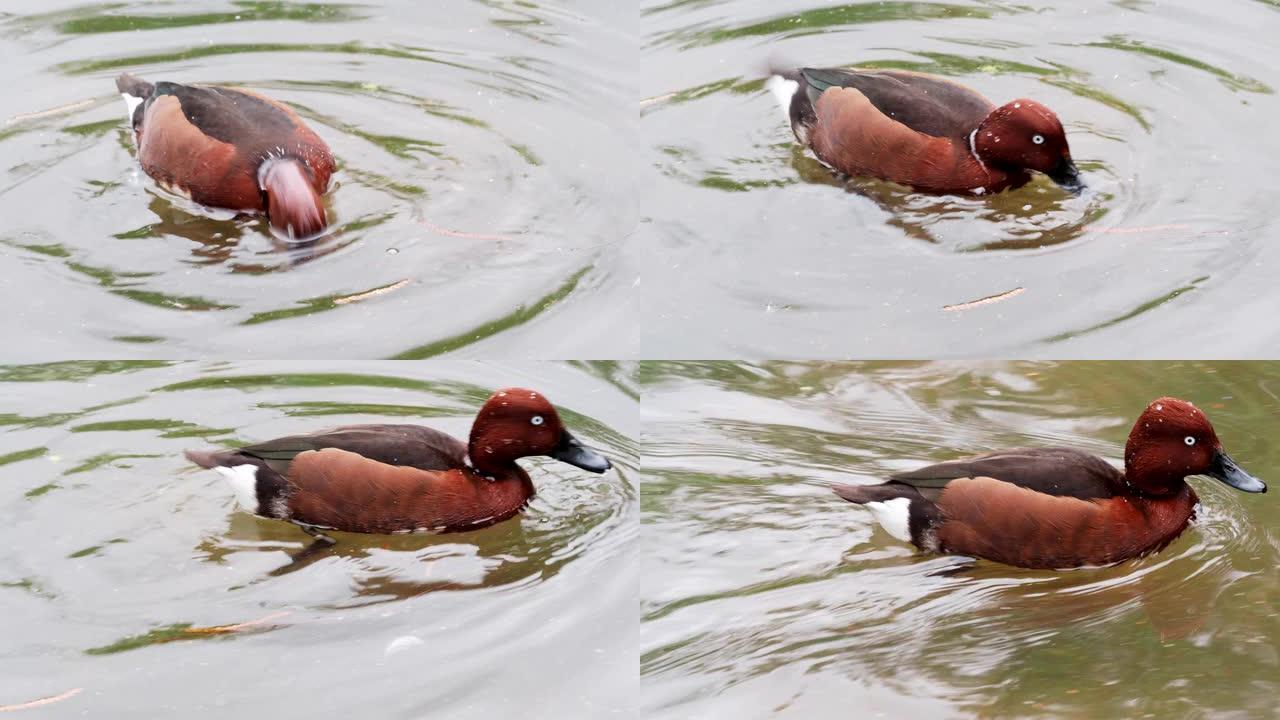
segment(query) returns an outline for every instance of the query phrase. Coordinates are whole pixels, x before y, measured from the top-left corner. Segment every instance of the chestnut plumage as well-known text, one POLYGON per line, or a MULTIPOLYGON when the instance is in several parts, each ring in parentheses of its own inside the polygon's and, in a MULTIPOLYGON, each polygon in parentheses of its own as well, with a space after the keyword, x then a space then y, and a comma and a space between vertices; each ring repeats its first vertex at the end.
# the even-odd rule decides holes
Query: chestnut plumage
POLYGON ((1069 448, 1041 448, 998 451, 973 458, 940 463, 893 476, 880 485, 834 485, 833 490, 845 500, 871 508, 890 532, 897 530, 921 550, 983 558, 1015 566, 1052 569, 1108 565, 1158 551, 1178 537, 1192 519, 1197 497, 1184 478, 1202 473, 1245 492, 1265 492, 1266 485, 1243 470, 1226 453, 1206 415, 1189 402, 1167 397, 1154 400, 1137 419, 1126 444, 1124 472, 1095 455, 1069 448))
POLYGON ((769 82, 785 106, 796 138, 827 165, 847 175, 874 177, 903 184, 921 192, 967 194, 993 193, 1026 184, 1032 171, 1043 173, 1069 191, 1076 192, 1084 187, 1070 153, 1064 129, 1056 115, 1037 101, 1020 99, 998 107, 973 90, 944 78, 908 71, 804 68, 796 70, 776 70, 769 82))
POLYGON ((468 530, 499 522, 517 514, 536 493, 532 481, 515 460, 531 456, 548 456, 592 472, 604 473, 612 464, 601 454, 583 445, 564 427, 555 408, 540 393, 519 387, 495 392, 479 410, 467 443, 434 429, 413 425, 358 425, 281 438, 233 450, 188 450, 185 456, 202 467, 215 469, 228 480, 242 505, 261 516, 292 522, 310 530, 321 529, 371 533, 468 530))
POLYGON ((125 73, 115 81, 126 101, 142 168, 163 187, 206 206, 266 213, 273 227, 289 237, 303 239, 323 231, 328 223, 322 199, 336 164, 327 144, 287 106, 250 90, 160 82, 154 84, 125 73))

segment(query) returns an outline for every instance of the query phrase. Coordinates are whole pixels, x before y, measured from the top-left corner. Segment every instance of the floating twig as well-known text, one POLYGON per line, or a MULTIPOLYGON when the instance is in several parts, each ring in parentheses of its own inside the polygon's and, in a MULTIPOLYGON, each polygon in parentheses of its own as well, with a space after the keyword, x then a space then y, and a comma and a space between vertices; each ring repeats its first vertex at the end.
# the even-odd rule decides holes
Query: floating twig
POLYGON ((279 611, 255 620, 234 624, 215 626, 186 628, 183 632, 188 634, 205 635, 228 634, 263 625, 273 620, 289 615, 291 611, 279 611))
POLYGON ((74 688, 58 695, 50 696, 27 702, 18 704, 0 706, 0 713, 30 709, 55 703, 68 699, 82 692, 82 688, 74 688))
POLYGON ((661 95, 647 98, 645 98, 639 101, 639 107, 642 108, 655 104, 669 100, 675 97, 679 93, 673 92, 661 95))
POLYGON ((943 311, 959 311, 966 310, 1003 301, 1021 294, 1026 291, 1024 287, 1018 287, 1008 291, 967 302, 943 306, 943 311))
POLYGON ((494 234, 487 234, 463 232, 441 227, 424 219, 419 221, 419 223, 436 233, 454 237, 482 240, 504 241, 513 239, 509 236, 494 234))
POLYGON ((1123 228, 1101 228, 1094 231, 1095 232, 1109 234, 1134 234, 1150 232, 1173 230, 1185 230, 1191 226, 1184 224, 1168 224, 1163 225, 1123 228))
POLYGON ((45 110, 16 115, 6 121, 6 125, 31 120, 57 115, 81 109, 93 105, 96 101, 92 99, 88 99, 67 104, 45 110))
POLYGON ((389 285, 350 295, 335 298, 332 302, 336 305, 344 305, 368 299, 389 293, 404 287, 410 283, 409 279, 403 279, 389 285))

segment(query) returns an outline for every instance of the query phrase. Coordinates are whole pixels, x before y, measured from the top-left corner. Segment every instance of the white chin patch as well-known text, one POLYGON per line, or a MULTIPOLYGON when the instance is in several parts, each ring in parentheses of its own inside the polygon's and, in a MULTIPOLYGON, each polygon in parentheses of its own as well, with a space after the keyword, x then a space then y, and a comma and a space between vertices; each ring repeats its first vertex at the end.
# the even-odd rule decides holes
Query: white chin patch
POLYGON ((258 468, 251 464, 245 464, 232 467, 214 467, 216 471, 225 478, 232 488, 237 501, 245 510, 255 514, 259 513, 259 506, 256 489, 258 468))
POLYGON ((795 81, 787 79, 779 75, 773 75, 768 78, 765 83, 765 87, 774 95, 782 109, 783 113, 790 119, 790 110, 793 97, 799 88, 799 84, 795 81))
POLYGON ((126 104, 127 110, 126 118, 131 122, 136 108, 145 101, 143 99, 126 93, 121 93, 122 96, 126 104))
POLYGON ((868 502, 863 505, 871 510, 877 521, 890 535, 899 540, 907 542, 912 541, 909 526, 909 512, 910 500, 906 498, 897 498, 881 502, 868 502))

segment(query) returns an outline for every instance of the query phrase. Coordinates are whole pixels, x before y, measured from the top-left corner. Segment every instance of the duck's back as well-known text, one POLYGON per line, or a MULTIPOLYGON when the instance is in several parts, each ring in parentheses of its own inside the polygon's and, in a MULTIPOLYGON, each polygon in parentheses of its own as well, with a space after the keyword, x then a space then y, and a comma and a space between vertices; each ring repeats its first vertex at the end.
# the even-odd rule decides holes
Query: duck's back
POLYGON ((264 161, 272 157, 293 157, 302 161, 310 171, 310 181, 319 193, 325 190, 335 166, 327 145, 287 106, 248 90, 157 82, 149 99, 132 115, 139 142, 139 159, 147 173, 169 188, 205 205, 263 210, 258 171, 264 161))
POLYGON ((835 87, 852 88, 862 94, 879 113, 911 129, 929 136, 947 138, 967 143, 969 134, 995 109, 993 104, 974 90, 945 78, 899 70, 857 70, 805 68, 799 72, 805 79, 810 102, 816 104, 818 97, 828 89, 835 87))

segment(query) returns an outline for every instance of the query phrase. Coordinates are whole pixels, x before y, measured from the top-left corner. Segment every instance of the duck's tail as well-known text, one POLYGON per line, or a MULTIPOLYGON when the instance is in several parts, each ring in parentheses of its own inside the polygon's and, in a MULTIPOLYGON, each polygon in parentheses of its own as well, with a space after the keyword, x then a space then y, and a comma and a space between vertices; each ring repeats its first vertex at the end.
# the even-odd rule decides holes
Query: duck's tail
POLYGON ((230 457, 234 451, 211 449, 209 450, 185 450, 184 454, 187 459, 193 463, 205 469, 210 469, 227 465, 230 457))
POLYGON ((854 485, 838 484, 832 485, 832 490, 840 497, 852 503, 862 505, 872 512, 877 522, 892 536, 902 541, 913 542, 913 535, 911 531, 911 518, 913 501, 918 501, 918 508, 924 504, 919 492, 911 486, 895 483, 872 485, 854 485))
POLYGON ((127 116, 134 128, 140 127, 142 116, 139 109, 152 95, 155 89, 153 84, 142 79, 127 73, 123 73, 116 78, 117 89, 122 95, 127 107, 127 116))
POLYGON ((807 90, 807 82, 801 69, 787 68, 771 62, 768 71, 770 75, 764 85, 774 95, 786 116, 797 139, 802 145, 808 145, 810 131, 816 122, 816 117, 810 96, 807 90))
POLYGON ((288 156, 269 158, 259 169, 259 183, 267 196, 267 215, 273 227, 290 239, 297 240, 308 239, 322 232, 327 224, 324 206, 321 196, 312 183, 310 172, 301 160, 288 156))

